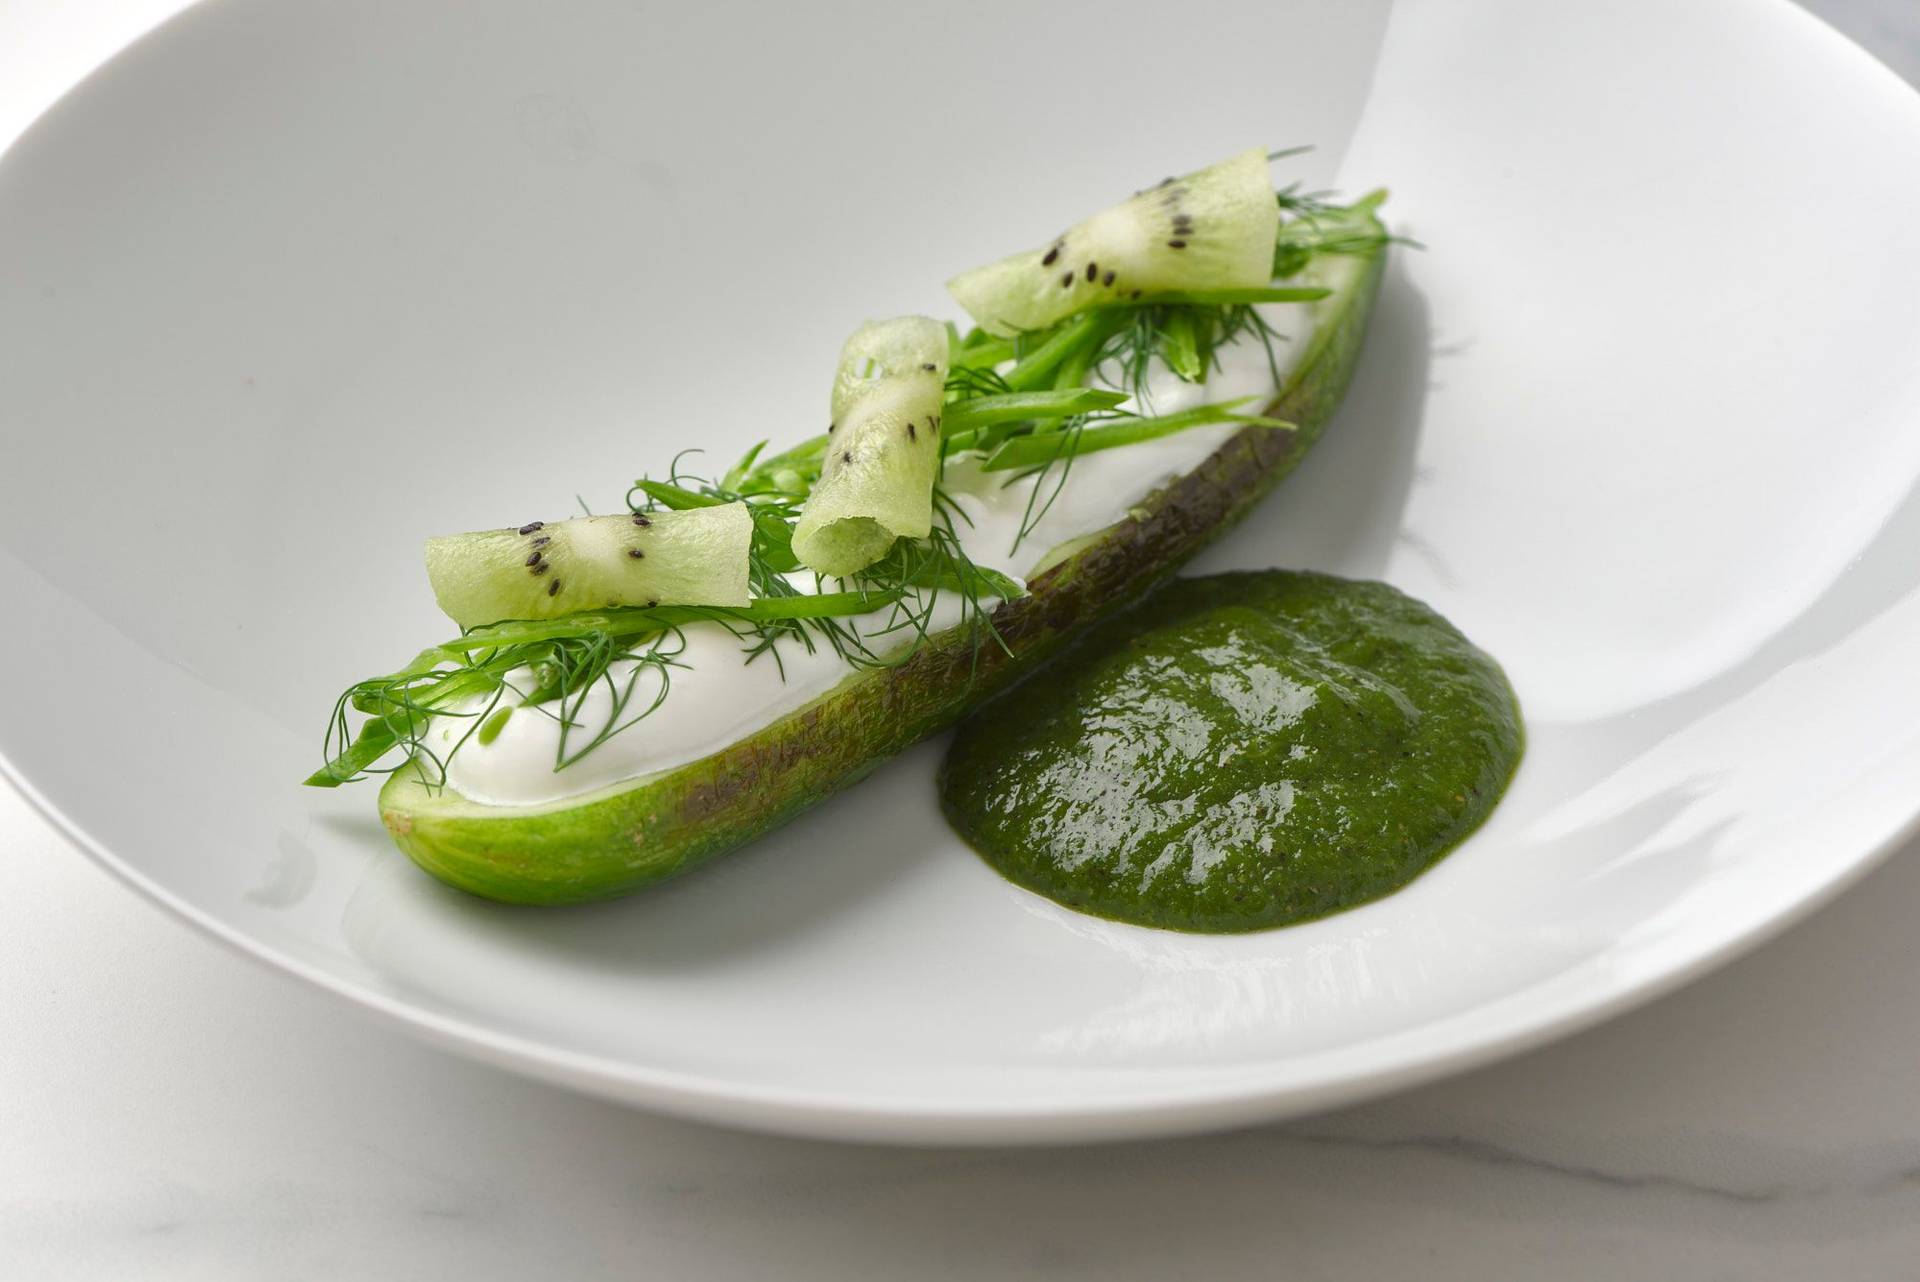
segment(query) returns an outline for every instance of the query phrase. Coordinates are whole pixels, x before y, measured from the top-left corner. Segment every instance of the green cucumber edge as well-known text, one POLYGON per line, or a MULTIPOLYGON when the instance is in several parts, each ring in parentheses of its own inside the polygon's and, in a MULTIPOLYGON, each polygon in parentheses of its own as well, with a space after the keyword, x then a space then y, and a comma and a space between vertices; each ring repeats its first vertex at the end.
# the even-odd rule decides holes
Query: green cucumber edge
POLYGON ((1307 349, 1267 413, 1298 424, 1293 432, 1254 427, 1238 432, 1194 470, 1148 498, 1128 517, 1051 564, 1029 584, 1029 596, 999 606, 993 619, 1011 654, 989 644, 976 653, 959 629, 935 636, 899 667, 858 671, 819 699, 718 752, 687 765, 544 806, 503 808, 472 803, 449 789, 430 789, 415 762, 393 773, 378 795, 382 820, 396 844, 421 868, 449 885, 500 902, 555 905, 599 900, 634 892, 739 847, 852 784, 913 743, 954 724, 971 709, 1056 652, 1079 629, 1113 612, 1157 584, 1233 525, 1290 472, 1318 439, 1352 380, 1385 264, 1386 244, 1344 257, 1352 277, 1322 304, 1307 349))

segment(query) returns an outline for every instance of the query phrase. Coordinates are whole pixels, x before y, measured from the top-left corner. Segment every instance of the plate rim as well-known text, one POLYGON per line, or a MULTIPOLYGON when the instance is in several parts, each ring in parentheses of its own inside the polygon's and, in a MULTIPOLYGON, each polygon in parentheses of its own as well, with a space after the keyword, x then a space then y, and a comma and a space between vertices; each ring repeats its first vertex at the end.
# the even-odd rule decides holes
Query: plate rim
MULTIPOLYGON (((855 1095, 731 1082, 709 1075, 643 1067, 611 1056, 569 1050, 416 1005, 269 946, 174 894, 124 861, 39 791, 2 750, 0 774, 61 837, 130 890, 218 943, 282 977, 304 981, 342 1002, 433 1046, 598 1097, 701 1122, 804 1138, 891 1144, 1022 1146, 1161 1138, 1280 1121, 1372 1099, 1506 1059, 1582 1031, 1664 996, 1748 953, 1823 908, 1920 834, 1920 800, 1903 822, 1832 869, 1812 890, 1715 936, 1676 964, 1528 1015, 1510 1016, 1493 1035, 1427 1033, 1425 1045, 1389 1052, 1367 1069, 1303 1083, 1264 1084, 1251 1069, 1252 1082, 1104 1097, 1097 1103, 1014 1100, 983 1108, 922 1100, 870 1103, 855 1095)), ((1472 1012, 1466 1010, 1440 1021, 1441 1030, 1472 1012)))
MULTIPOLYGON (((1096 1102, 1016 1097, 987 1104, 957 1105, 930 1097, 872 1101, 847 1093, 729 1081, 710 1074, 646 1067, 617 1057, 567 1049, 429 1008, 333 972, 260 939, 184 899, 122 858, 41 792, 22 767, 0 748, 0 775, 61 838, 137 896, 271 973, 304 982, 385 1025, 448 1052, 608 1100, 710 1124, 809 1138, 872 1143, 1011 1146, 1134 1140, 1205 1132, 1287 1119, 1368 1100, 1503 1060, 1580 1032, 1678 990, 1756 949, 1828 905, 1920 835, 1920 804, 1882 836, 1822 862, 1823 876, 1807 890, 1713 931, 1696 933, 1670 964, 1626 980, 1589 984, 1559 1001, 1500 1017, 1491 1031, 1452 1028, 1484 1005, 1442 1017, 1409 1046, 1389 1048, 1365 1068, 1274 1085, 1266 1065, 1255 1065, 1226 1081, 1105 1095, 1096 1102)), ((1920 108, 1920 93, 1870 51, 1793 0, 1741 6, 1758 21, 1798 23, 1803 37, 1845 45, 1851 75, 1873 84, 1894 110, 1920 108)), ((231 0, 195 0, 130 39, 44 106, 0 150, 0 164, 65 104, 128 56, 178 23, 231 0)))

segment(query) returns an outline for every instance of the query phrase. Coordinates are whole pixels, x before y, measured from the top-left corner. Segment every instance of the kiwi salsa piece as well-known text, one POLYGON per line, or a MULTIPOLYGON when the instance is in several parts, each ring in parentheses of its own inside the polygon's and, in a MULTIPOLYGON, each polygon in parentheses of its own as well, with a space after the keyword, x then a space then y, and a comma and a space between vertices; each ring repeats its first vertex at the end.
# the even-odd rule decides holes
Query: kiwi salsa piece
POLYGON ((1089 307, 1141 298, 1161 291, 1265 286, 1270 282, 1280 216, 1270 180, 1267 152, 1256 148, 1187 176, 1168 179, 1075 225, 1046 245, 967 272, 949 281, 948 289, 986 331, 1003 335, 1039 330, 1089 307))
POLYGON ((1266 414, 1298 425, 1292 432, 1251 426, 1234 434, 1199 466, 1146 498, 1128 518, 1072 545, 1029 582, 1027 595, 998 605, 991 618, 1002 645, 979 645, 977 635, 961 627, 930 634, 898 665, 859 669, 819 698, 702 760, 541 807, 479 806, 434 781, 427 763, 412 762, 391 776, 379 795, 383 822, 401 849, 434 876, 485 897, 519 903, 563 903, 606 898, 639 889, 748 842, 861 778, 890 756, 954 722, 1085 629, 1158 583, 1240 518, 1295 467, 1320 435, 1353 377, 1382 270, 1387 237, 1369 205, 1361 205, 1348 224, 1364 232, 1347 251, 1317 255, 1289 281, 1328 288, 1313 307, 1314 327, 1266 414))
POLYGON ((439 607, 463 629, 506 620, 553 619, 583 611, 622 606, 688 605, 743 606, 749 604, 748 550, 754 524, 743 502, 672 512, 584 517, 429 539, 425 550, 429 578, 439 607))
POLYGON ((932 491, 941 460, 940 428, 949 343, 944 325, 927 317, 909 316, 864 325, 845 343, 834 382, 828 438, 818 479, 813 485, 791 538, 798 561, 823 575, 841 577, 855 574, 882 558, 899 538, 924 538, 932 527, 932 491))

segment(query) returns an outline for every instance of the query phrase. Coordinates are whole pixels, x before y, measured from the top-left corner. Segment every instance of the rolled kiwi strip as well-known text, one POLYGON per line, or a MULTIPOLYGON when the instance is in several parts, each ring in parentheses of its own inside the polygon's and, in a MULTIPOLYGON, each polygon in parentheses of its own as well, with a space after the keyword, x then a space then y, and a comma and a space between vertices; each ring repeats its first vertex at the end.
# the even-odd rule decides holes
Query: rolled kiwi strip
POLYGON ((1267 150, 1256 147, 1182 178, 1171 178, 1075 225, 1043 246, 966 272, 948 281, 948 289, 983 329, 1000 337, 1041 330, 1089 308, 1171 291, 1266 288, 1271 282, 1281 210, 1272 185, 1267 150))
POLYGON ((828 577, 849 577, 883 558, 899 538, 924 538, 932 528, 933 488, 941 460, 941 418, 950 345, 945 325, 924 317, 903 317, 864 326, 846 342, 835 378, 829 444, 793 532, 792 549, 800 563, 828 577))
MULTIPOLYGON (((1081 387, 986 395, 948 401, 941 412, 941 438, 945 454, 978 447, 985 438, 984 429, 1019 425, 1108 410, 1125 401, 1125 394, 1104 389, 1081 387)), ((730 470, 722 484, 730 492, 752 495, 772 492, 784 494, 804 493, 818 476, 829 437, 824 434, 778 455, 763 458, 758 446, 730 470)), ((635 485, 671 507, 723 501, 643 480, 635 485)))
POLYGON ((511 620, 551 619, 609 606, 687 605, 744 606, 749 602, 749 555, 755 525, 745 504, 736 502, 671 511, 586 517, 428 539, 426 547, 427 571, 438 605, 462 629, 511 620))

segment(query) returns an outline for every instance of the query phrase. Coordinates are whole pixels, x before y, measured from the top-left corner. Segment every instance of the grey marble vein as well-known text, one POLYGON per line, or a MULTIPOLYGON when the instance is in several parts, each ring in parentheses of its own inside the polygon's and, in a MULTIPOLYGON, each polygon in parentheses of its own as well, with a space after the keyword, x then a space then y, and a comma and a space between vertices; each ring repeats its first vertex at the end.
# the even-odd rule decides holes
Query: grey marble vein
POLYGON ((1764 1204, 1803 1192, 1785 1184, 1749 1187, 1716 1185, 1658 1171, 1633 1172, 1609 1169, 1599 1166, 1555 1161, 1467 1135, 1427 1135, 1387 1138, 1373 1138, 1347 1134, 1295 1130, 1288 1133, 1294 1140, 1307 1145, 1341 1147, 1385 1152, 1421 1151, 1452 1160, 1490 1166, 1524 1169, 1624 1190, 1668 1190, 1741 1204, 1764 1204))

